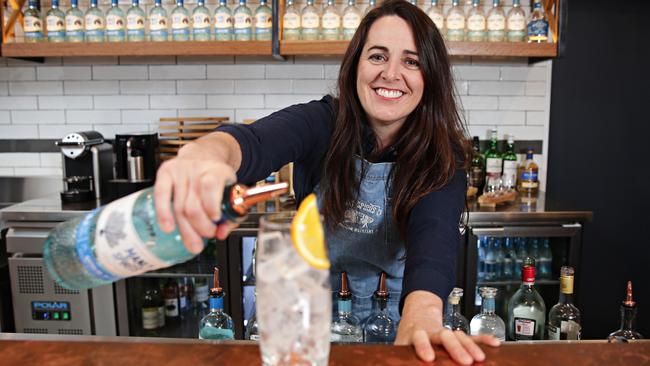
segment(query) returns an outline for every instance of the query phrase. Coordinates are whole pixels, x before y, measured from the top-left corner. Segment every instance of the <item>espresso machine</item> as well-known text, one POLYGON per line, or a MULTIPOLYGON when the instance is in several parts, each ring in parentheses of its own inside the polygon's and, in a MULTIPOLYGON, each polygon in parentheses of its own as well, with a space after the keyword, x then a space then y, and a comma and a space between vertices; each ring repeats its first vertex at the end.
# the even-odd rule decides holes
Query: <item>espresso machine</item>
POLYGON ((77 203, 103 199, 106 195, 107 181, 112 178, 113 157, 111 144, 107 143, 99 132, 93 131, 82 131, 68 134, 61 140, 54 143, 59 146, 64 157, 63 166, 63 174, 64 190, 60 193, 62 202, 67 203, 77 203))
POLYGON ((115 178, 109 181, 109 199, 113 200, 153 185, 154 184, 156 172, 159 164, 159 152, 158 133, 142 132, 144 133, 119 134, 115 136, 114 146, 115 158, 115 178))

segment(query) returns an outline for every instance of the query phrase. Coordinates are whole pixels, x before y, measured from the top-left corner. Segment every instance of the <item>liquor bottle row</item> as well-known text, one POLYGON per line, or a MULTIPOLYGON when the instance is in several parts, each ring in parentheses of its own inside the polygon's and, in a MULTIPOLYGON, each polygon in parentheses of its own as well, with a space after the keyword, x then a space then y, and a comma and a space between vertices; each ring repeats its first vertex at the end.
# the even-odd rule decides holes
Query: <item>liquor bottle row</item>
MULTIPOLYGON (((524 340, 580 340, 582 327, 581 323, 580 312, 573 303, 574 268, 567 266, 561 267, 559 301, 549 310, 547 319, 545 302, 535 286, 535 260, 527 257, 521 271, 522 282, 520 288, 508 299, 506 319, 507 323, 497 314, 495 305, 498 289, 493 287, 480 287, 481 303, 481 311, 468 322, 461 312, 460 302, 463 295, 463 290, 457 287, 449 294, 443 325, 451 330, 460 330, 472 335, 489 334, 501 340, 519 341, 524 340)), ((626 299, 621 306, 621 324, 620 329, 610 334, 608 339, 641 339, 641 335, 635 331, 636 304, 633 300, 631 282, 628 282, 626 299)))
POLYGON ((540 279, 552 279, 552 267, 553 255, 551 250, 549 238, 502 237, 490 237, 480 236, 477 242, 477 279, 479 283, 486 281, 499 281, 518 280, 520 277, 520 271, 523 265, 523 261, 528 257, 535 259, 538 265, 538 273, 540 279))
POLYGON ((90 0, 90 7, 84 12, 78 8, 78 0, 71 0, 71 7, 65 13, 59 6, 59 0, 51 0, 51 7, 43 17, 38 9, 38 0, 30 0, 27 9, 24 13, 24 42, 103 42, 178 41, 236 40, 240 41, 259 40, 271 40, 272 28, 271 9, 265 0, 261 0, 254 12, 246 4, 246 0, 239 0, 239 5, 233 9, 227 6, 227 0, 219 0, 219 5, 213 13, 205 5, 205 0, 197 0, 197 5, 190 11, 184 4, 184 0, 176 0, 176 5, 169 14, 160 0, 156 0, 148 15, 139 5, 139 0, 132 0, 132 4, 125 12, 119 5, 117 0, 111 0, 111 6, 105 13, 97 5, 97 0, 90 0))
POLYGON ((506 151, 502 152, 498 150, 498 135, 496 129, 491 129, 491 136, 488 149, 484 153, 480 151, 479 139, 476 135, 473 139, 473 154, 468 176, 468 182, 471 187, 475 187, 478 191, 486 193, 495 191, 516 189, 520 192, 535 196, 539 189, 539 168, 533 158, 535 152, 531 149, 527 149, 525 162, 518 164, 518 159, 514 149, 514 138, 512 134, 508 135, 506 151))

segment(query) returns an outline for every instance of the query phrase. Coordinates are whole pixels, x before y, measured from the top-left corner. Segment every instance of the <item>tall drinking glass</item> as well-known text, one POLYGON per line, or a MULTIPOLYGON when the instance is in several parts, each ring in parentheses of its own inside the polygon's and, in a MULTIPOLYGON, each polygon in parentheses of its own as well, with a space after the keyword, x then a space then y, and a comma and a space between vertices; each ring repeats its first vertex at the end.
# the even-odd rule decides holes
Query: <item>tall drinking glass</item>
POLYGON ((260 221, 260 228, 258 236, 256 258, 256 271, 257 301, 256 308, 260 339, 260 349, 263 365, 305 365, 322 366, 327 365, 330 347, 330 326, 332 311, 329 269, 317 269, 308 264, 293 247, 290 230, 293 213, 279 213, 263 217, 260 221))

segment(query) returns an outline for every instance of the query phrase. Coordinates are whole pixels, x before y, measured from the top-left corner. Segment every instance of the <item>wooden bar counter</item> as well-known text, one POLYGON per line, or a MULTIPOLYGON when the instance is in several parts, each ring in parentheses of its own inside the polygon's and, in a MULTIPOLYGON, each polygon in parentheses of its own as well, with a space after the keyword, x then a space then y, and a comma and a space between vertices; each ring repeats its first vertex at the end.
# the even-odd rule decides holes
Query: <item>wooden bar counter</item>
MULTIPOLYGON (((0 334, 0 365, 64 365, 68 366, 81 365, 129 366, 134 365, 187 365, 191 366, 210 365, 261 365, 258 347, 255 343, 241 341, 227 342, 205 341, 182 339, 164 339, 117 337, 61 336, 49 335, 12 334, 0 334)), ((604 341, 504 343, 500 348, 483 347, 488 357, 481 365, 560 365, 637 366, 650 365, 650 341, 609 344, 604 341)), ((411 347, 370 345, 332 345, 329 365, 427 365, 418 359, 411 347)), ((437 349, 436 365, 456 365, 443 350, 437 349)))

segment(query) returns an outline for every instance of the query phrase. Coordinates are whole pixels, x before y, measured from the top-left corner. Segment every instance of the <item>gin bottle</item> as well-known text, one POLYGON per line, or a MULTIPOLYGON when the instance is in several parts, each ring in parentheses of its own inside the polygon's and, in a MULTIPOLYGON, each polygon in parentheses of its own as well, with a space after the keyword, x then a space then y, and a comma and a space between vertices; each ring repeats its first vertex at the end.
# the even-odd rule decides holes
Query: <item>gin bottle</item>
POLYGON ((574 270, 572 267, 562 266, 560 276, 560 287, 559 302, 551 308, 549 313, 548 328, 548 340, 579 340, 581 336, 580 312, 573 304, 573 294, 574 270))
POLYGON ((234 36, 235 40, 242 41, 248 41, 252 40, 252 13, 250 9, 246 4, 246 0, 240 0, 239 5, 234 11, 234 36))
POLYGON ((628 340, 643 339, 643 336, 635 330, 635 327, 637 311, 636 303, 633 299, 632 282, 628 280, 627 286, 626 299, 622 304, 620 308, 621 316, 621 324, 620 329, 610 334, 607 338, 611 341, 622 339, 628 340))
POLYGON ((234 339, 234 324, 231 317, 223 311, 223 300, 225 293, 219 285, 219 269, 215 267, 214 269, 213 286, 210 290, 209 301, 210 312, 206 316, 202 318, 199 324, 199 339, 226 340, 230 340, 234 339))
POLYGON ((125 28, 126 22, 125 15, 121 8, 119 7, 118 0, 111 0, 111 7, 108 11, 106 15, 106 37, 108 42, 125 42, 125 28))
POLYGON ((65 42, 65 14, 59 8, 58 0, 51 0, 51 8, 46 14, 46 26, 48 41, 51 42, 65 42))
POLYGON ((348 6, 343 10, 342 24, 343 28, 342 33, 342 40, 351 40, 361 22, 362 14, 360 10, 356 5, 355 0, 348 0, 348 6))
POLYGON ((548 41, 548 32, 549 26, 547 18, 542 5, 541 0, 535 0, 533 6, 533 10, 530 16, 527 28, 527 39, 529 43, 543 43, 548 41))
POLYGON ((364 15, 371 11, 372 10, 376 7, 376 0, 369 0, 369 4, 367 8, 365 9, 364 14, 364 15))
POLYGON ((233 22, 232 13, 230 9, 227 5, 227 0, 219 0, 219 6, 215 10, 214 18, 215 24, 215 39, 221 41, 228 41, 233 40, 233 22))
POLYGON ((520 0, 513 0, 513 5, 507 15, 507 40, 510 42, 524 42, 526 35, 526 18, 525 11, 521 8, 520 4, 520 0))
POLYGON ((348 288, 347 273, 342 271, 341 276, 341 289, 337 295, 338 313, 335 317, 331 325, 331 342, 348 343, 363 342, 363 332, 360 325, 360 321, 352 312, 352 295, 348 288))
POLYGON ((542 245, 539 252, 539 266, 540 278, 544 279, 548 279, 552 277, 552 252, 550 246, 549 239, 545 237, 542 241, 542 245))
POLYGON ((427 15, 431 18, 441 35, 445 34, 444 25, 445 21, 444 20, 444 15, 441 8, 438 4, 438 0, 432 0, 431 5, 427 11, 427 15))
POLYGON ((514 151, 514 138, 513 134, 508 134, 507 147, 505 152, 503 155, 503 167, 502 180, 503 188, 510 189, 515 189, 517 185, 517 178, 516 180, 517 172, 517 156, 514 151))
POLYGON ((373 299, 373 307, 369 316, 366 320, 363 331, 364 337, 364 341, 368 343, 379 343, 392 344, 395 340, 397 328, 397 322, 389 315, 388 308, 388 300, 390 296, 386 286, 386 274, 382 271, 380 278, 378 289, 374 294, 373 299))
POLYGON ((515 274, 520 271, 515 268, 516 264, 516 254, 512 242, 512 238, 508 237, 504 238, 503 250, 504 254, 503 261, 503 267, 502 276, 504 280, 510 280, 514 278, 515 274))
POLYGON ((145 13, 139 6, 139 0, 132 0, 132 5, 127 11, 126 18, 127 16, 127 40, 130 42, 141 42, 145 40, 145 13))
POLYGON ((448 298, 446 312, 443 318, 443 327, 453 330, 460 330, 465 333, 469 333, 469 325, 467 319, 461 314, 460 307, 461 309, 460 302, 463 296, 463 289, 459 288, 454 288, 450 294, 448 298))
POLYGON ((283 17, 283 40, 300 40, 301 24, 300 13, 294 4, 294 0, 287 0, 287 3, 284 16, 283 17))
POLYGON ((168 20, 167 11, 162 7, 161 0, 155 0, 154 7, 150 9, 149 16, 149 36, 150 40, 155 42, 164 41, 168 41, 168 20))
POLYGON ((467 29, 466 30, 467 40, 474 42, 481 42, 485 41, 487 33, 486 22, 486 18, 483 10, 480 6, 480 0, 472 0, 472 6, 468 13, 466 25, 467 29))
POLYGON ((452 6, 447 13, 446 22, 445 21, 447 40, 450 41, 463 41, 465 38, 466 18, 465 13, 463 9, 459 4, 459 0, 452 0, 452 6))
POLYGON ((522 284, 518 291, 512 296, 508 303, 508 338, 515 341, 524 340, 540 340, 544 338, 545 320, 546 307, 542 298, 537 291, 535 287, 535 260, 529 257, 524 260, 524 264, 522 268, 522 284))
POLYGON ((501 154, 497 149, 498 139, 497 130, 492 128, 489 150, 485 153, 486 161, 486 181, 487 179, 485 190, 487 192, 497 191, 501 188, 502 162, 503 160, 501 154))
POLYGON ((85 14, 85 33, 87 42, 104 42, 105 30, 105 17, 103 11, 97 7, 97 0, 90 0, 90 6, 85 14))
POLYGON ((306 40, 318 40, 319 36, 320 28, 320 18, 319 13, 317 9, 314 5, 314 0, 307 0, 306 6, 303 9, 301 15, 301 39, 306 40))
POLYGON ((176 0, 177 6, 172 10, 171 15, 172 41, 189 41, 190 37, 190 27, 189 12, 184 6, 184 0, 176 0))
POLYGON ((485 261, 485 281, 493 281, 497 279, 497 255, 495 245, 494 238, 489 238, 487 242, 485 261))
POLYGON ((272 32, 271 33, 272 25, 272 10, 267 4, 267 0, 260 0, 260 4, 255 11, 255 40, 271 40, 272 32))
POLYGON ((84 15, 82 11, 78 8, 78 0, 71 0, 70 5, 71 5, 70 9, 66 13, 65 17, 66 31, 66 38, 67 42, 71 42, 78 43, 84 41, 84 15))
POLYGON ((493 0, 493 4, 487 15, 487 40, 490 42, 501 42, 505 40, 506 34, 506 16, 504 11, 500 4, 500 0, 493 0))
POLYGON ((34 43, 43 41, 43 28, 40 13, 38 9, 38 5, 37 0, 29 0, 28 5, 28 9, 24 13, 24 18, 23 18, 25 42, 28 43, 34 43))
POLYGON ((490 287, 481 287, 480 290, 482 301, 481 312, 473 317, 470 323, 470 334, 474 336, 486 334, 487 335, 492 335, 501 341, 505 341, 505 323, 495 312, 495 300, 497 293, 497 289, 490 287))
POLYGON ((485 264, 485 260, 487 252, 487 237, 479 237, 477 241, 477 280, 480 282, 484 281, 486 272, 485 264))
MULTIPOLYGON (((62 223, 52 230, 44 245, 44 261, 51 275, 61 286, 71 289, 86 289, 114 282, 119 279, 166 267, 189 260, 197 255, 187 251, 177 228, 171 233, 164 233, 158 225, 152 188, 148 188, 112 202, 93 211, 84 216, 62 223)), ((285 182, 271 185, 248 188, 239 184, 228 186, 224 191, 224 199, 221 204, 222 220, 241 221, 252 206, 285 192, 289 186, 285 182)))
POLYGON ((211 19, 210 12, 206 6, 204 0, 198 0, 197 5, 194 9, 192 13, 192 39, 195 41, 209 41, 211 38, 211 19))
POLYGON ((341 17, 335 5, 334 0, 327 0, 327 4, 323 11, 322 22, 322 38, 325 40, 339 40, 340 36, 341 26, 341 17))

